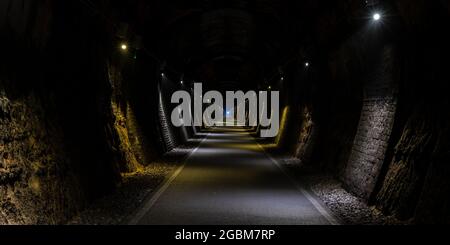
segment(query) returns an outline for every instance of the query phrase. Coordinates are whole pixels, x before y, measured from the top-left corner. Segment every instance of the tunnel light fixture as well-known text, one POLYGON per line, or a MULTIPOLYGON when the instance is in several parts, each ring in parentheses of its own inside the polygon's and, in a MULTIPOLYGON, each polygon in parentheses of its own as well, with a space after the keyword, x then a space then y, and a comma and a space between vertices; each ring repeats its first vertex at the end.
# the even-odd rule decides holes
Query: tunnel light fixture
POLYGON ((271 90, 273 88, 270 86, 268 86, 268 90, 271 90))
POLYGON ((379 21, 381 18, 381 14, 377 12, 373 14, 373 20, 375 21, 379 21))
POLYGON ((309 67, 310 65, 309 61, 308 63, 307 61, 305 64, 305 67, 309 67))
POLYGON ((183 85, 184 83, 183 79, 182 81, 181 79, 180 84, 183 85))
POLYGON ((126 51, 128 48, 127 44, 123 43, 124 44, 121 44, 120 48, 122 49, 120 50, 126 51))

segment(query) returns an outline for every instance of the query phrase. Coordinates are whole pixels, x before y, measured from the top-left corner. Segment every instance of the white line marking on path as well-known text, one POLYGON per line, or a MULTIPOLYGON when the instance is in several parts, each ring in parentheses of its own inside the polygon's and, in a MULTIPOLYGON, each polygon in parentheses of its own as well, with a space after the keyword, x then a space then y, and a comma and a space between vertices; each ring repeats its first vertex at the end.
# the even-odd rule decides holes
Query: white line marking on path
POLYGON ((321 204, 310 192, 302 187, 290 174, 286 172, 285 168, 281 166, 278 160, 274 159, 270 154, 266 152, 262 145, 260 145, 255 139, 255 143, 261 148, 263 152, 275 165, 290 181, 313 205, 320 214, 326 218, 331 225, 340 225, 340 222, 332 215, 328 209, 321 204))
POLYGON ((205 137, 199 144, 188 156, 184 161, 184 163, 179 167, 177 169, 169 178, 165 180, 164 184, 162 184, 160 188, 153 194, 150 200, 146 202, 146 203, 134 216, 128 223, 130 225, 137 225, 142 218, 146 215, 159 199, 162 195, 168 188, 171 184, 177 177, 179 175, 186 165, 188 160, 197 152, 203 142, 209 135, 208 133, 205 137))

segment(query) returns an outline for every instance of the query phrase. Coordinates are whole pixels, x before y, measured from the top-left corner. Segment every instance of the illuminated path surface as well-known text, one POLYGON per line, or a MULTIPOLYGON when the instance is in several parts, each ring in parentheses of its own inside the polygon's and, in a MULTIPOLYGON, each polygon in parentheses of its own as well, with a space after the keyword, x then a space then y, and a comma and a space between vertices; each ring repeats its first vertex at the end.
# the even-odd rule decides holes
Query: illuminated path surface
POLYGON ((210 133, 195 152, 187 159, 184 167, 179 169, 172 177, 144 206, 134 217, 130 224, 140 224, 219 225, 234 224, 238 225, 265 224, 283 225, 294 224, 337 224, 336 220, 310 195, 288 177, 263 151, 250 135, 245 132, 236 131, 225 133, 210 133))

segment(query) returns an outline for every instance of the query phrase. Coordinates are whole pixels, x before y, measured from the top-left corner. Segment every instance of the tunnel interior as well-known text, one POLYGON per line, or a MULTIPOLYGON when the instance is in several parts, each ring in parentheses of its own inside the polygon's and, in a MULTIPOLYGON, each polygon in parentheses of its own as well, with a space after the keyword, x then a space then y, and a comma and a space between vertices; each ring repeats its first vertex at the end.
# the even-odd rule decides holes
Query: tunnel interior
MULTIPOLYGON (((395 0, 391 1, 373 0, 318 1, 260 0, 152 0, 56 1, 2 0, 0 5, 0 224, 65 224, 92 204, 127 184, 127 176, 154 170, 157 163, 166 161, 169 153, 178 152, 180 159, 194 150, 212 129, 194 126, 175 127, 170 120, 175 104, 171 103, 171 94, 180 90, 193 93, 194 83, 202 83, 203 91, 279 91, 280 130, 276 137, 259 138, 260 126, 245 130, 266 152, 288 163, 287 171, 299 180, 311 175, 332 179, 345 191, 368 207, 398 223, 415 224, 450 223, 450 184, 449 69, 450 45, 449 34, 450 6, 447 1, 395 0)), ((249 164, 258 164, 257 158, 241 160, 249 164)), ((216 152, 210 155, 218 158, 227 153, 216 152)), ((242 130, 228 127, 225 133, 242 130)), ((332 198, 323 202, 333 207, 332 198)), ((245 143, 234 146, 245 148, 245 143)))

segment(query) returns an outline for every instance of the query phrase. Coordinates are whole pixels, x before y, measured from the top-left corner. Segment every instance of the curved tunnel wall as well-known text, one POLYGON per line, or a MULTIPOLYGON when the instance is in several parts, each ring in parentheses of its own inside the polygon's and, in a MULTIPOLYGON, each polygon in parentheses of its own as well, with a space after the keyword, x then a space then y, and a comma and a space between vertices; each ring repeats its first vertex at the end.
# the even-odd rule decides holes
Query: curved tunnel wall
MULTIPOLYGON (((156 132, 160 130, 157 117, 156 82, 156 62, 148 59, 140 52, 135 60, 131 52, 123 52, 118 48, 120 41, 116 36, 108 21, 76 2, 46 1, 1 1, 3 12, 0 21, 0 44, 4 47, 10 47, 1 56, 0 76, 0 224, 52 224, 63 223, 95 199, 113 190, 122 181, 121 174, 134 172, 158 159, 165 150, 157 148, 160 144, 156 132)), ((110 8, 105 1, 100 8, 110 8)))
POLYGON ((404 221, 424 223, 448 223, 449 214, 445 207, 449 202, 450 191, 448 187, 449 183, 448 126, 448 112, 449 98, 445 91, 449 91, 448 82, 449 39, 441 33, 448 23, 448 9, 440 7, 438 3, 422 3, 412 9, 408 8, 409 4, 399 1, 391 11, 391 15, 396 17, 384 23, 382 27, 370 29, 370 33, 364 28, 343 41, 340 46, 322 54, 322 59, 328 62, 319 64, 313 60, 311 69, 306 70, 299 63, 295 80, 302 85, 295 91, 301 98, 300 103, 293 105, 296 111, 301 115, 297 122, 300 132, 296 139, 296 150, 292 153, 299 158, 303 165, 310 166, 320 172, 326 171, 342 181, 347 190, 361 197, 369 204, 378 208, 384 213, 404 221), (429 37, 441 37, 435 39, 429 37))
MULTIPOLYGON (((168 152, 174 149, 177 143, 177 138, 176 138, 173 126, 171 124, 171 108, 170 108, 166 98, 170 97, 170 91, 164 90, 165 86, 160 85, 158 88, 159 93, 158 97, 159 101, 158 105, 159 109, 159 118, 161 130, 161 134, 163 142, 165 147, 165 151, 168 152)), ((162 83, 167 83, 166 79, 163 79, 162 83)))
POLYGON ((186 144, 188 140, 193 134, 195 129, 192 127, 183 126, 179 127, 176 127, 172 124, 171 119, 172 111, 178 105, 171 103, 172 94, 177 91, 182 89, 182 87, 178 87, 177 83, 173 82, 167 75, 162 76, 160 84, 158 86, 158 114, 160 127, 161 131, 160 133, 165 150, 165 152, 170 152, 176 147, 186 144))
POLYGON ((364 91, 363 104, 359 123, 349 160, 343 174, 343 179, 348 189, 360 196, 368 199, 374 190, 376 184, 385 159, 385 155, 387 150, 394 122, 397 102, 397 94, 393 71, 394 54, 391 46, 385 46, 380 51, 377 59, 374 64, 373 69, 367 76, 364 83, 364 91))

